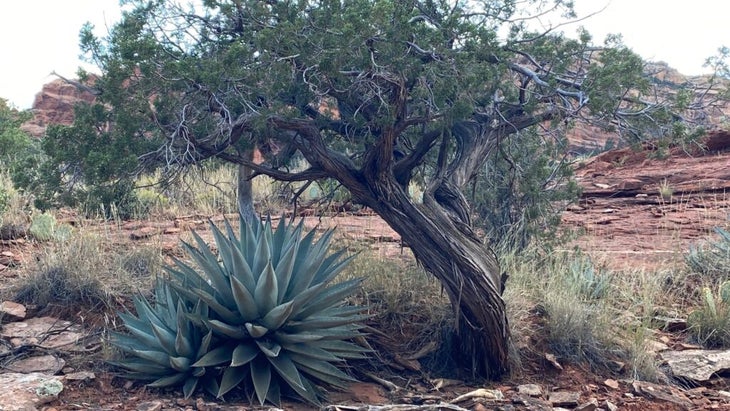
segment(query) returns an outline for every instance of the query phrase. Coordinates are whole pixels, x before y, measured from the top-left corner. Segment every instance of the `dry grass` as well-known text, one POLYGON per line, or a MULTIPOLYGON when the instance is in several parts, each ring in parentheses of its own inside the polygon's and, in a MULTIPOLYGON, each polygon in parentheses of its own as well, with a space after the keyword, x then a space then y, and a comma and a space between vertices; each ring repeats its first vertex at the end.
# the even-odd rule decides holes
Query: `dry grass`
POLYGON ((14 287, 5 293, 12 294, 12 300, 35 306, 43 313, 57 313, 74 314, 67 311, 99 310, 111 311, 129 296, 134 293, 148 290, 154 277, 160 270, 162 259, 160 252, 152 248, 138 249, 123 249, 111 247, 105 237, 85 230, 78 230, 65 240, 54 240, 44 243, 36 254, 36 263, 23 269, 14 287))

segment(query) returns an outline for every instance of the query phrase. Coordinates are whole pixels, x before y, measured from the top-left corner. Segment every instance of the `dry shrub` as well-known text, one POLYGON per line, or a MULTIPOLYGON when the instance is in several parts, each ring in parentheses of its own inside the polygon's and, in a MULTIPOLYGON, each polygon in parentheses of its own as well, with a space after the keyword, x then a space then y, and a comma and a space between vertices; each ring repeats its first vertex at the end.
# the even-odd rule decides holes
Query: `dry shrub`
POLYGON ((51 241, 37 254, 37 262, 14 288, 14 299, 19 302, 37 306, 42 313, 64 313, 85 310, 112 309, 117 305, 115 297, 130 295, 135 292, 149 290, 162 261, 159 251, 152 249, 131 250, 111 248, 103 237, 86 231, 81 231, 62 241, 51 241))
MULTIPOLYGON (((431 353, 446 341, 445 337, 452 326, 453 313, 448 300, 437 281, 429 274, 415 265, 415 262, 406 262, 371 256, 364 253, 357 256, 342 275, 341 280, 359 277, 365 278, 357 303, 369 306, 373 317, 369 323, 375 331, 371 339, 380 355, 385 356, 392 354, 407 356, 425 349, 431 353)), ((423 361, 428 369, 432 369, 440 359, 429 358, 423 361)))
POLYGON ((618 320, 616 309, 621 298, 616 284, 617 276, 595 264, 585 256, 578 253, 558 253, 545 256, 534 250, 528 250, 520 253, 509 253, 501 256, 502 269, 510 275, 504 295, 513 338, 513 360, 515 371, 519 372, 524 363, 539 361, 547 353, 556 355, 560 361, 568 363, 585 364, 597 371, 611 372, 616 361, 631 361, 629 336, 633 332, 631 326, 618 320))

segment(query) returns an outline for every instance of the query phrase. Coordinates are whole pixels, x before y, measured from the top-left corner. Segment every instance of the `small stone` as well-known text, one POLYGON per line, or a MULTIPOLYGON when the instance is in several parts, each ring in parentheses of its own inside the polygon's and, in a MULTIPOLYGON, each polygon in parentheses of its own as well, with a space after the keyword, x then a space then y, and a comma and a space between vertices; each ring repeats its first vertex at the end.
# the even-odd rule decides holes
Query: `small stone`
POLYGON ((149 238, 153 236, 158 232, 156 228, 152 227, 144 227, 131 233, 130 234, 129 236, 131 240, 139 240, 149 238))
POLYGON ((162 232, 165 234, 177 234, 181 232, 182 231, 180 228, 174 227, 168 227, 162 232))
POLYGON ((132 381, 126 381, 124 385, 123 386, 124 390, 129 390, 134 386, 134 382, 132 381))
POLYGON ((575 408, 574 411, 595 411, 599 406, 598 400, 594 398, 592 398, 587 402, 580 405, 575 408))
POLYGON ((19 321, 24 319, 26 315, 26 308, 24 305, 10 301, 3 301, 0 305, 0 319, 5 323, 13 321, 19 321))
POLYGON ((660 352, 669 350, 670 347, 668 345, 656 340, 650 340, 645 343, 645 348, 648 353, 655 354, 660 352))
POLYGON ((660 324, 663 330, 670 332, 677 332, 686 330, 688 326, 686 319, 682 318, 678 318, 663 316, 655 316, 654 319, 656 321, 660 324))
POLYGON ((535 384, 525 384, 517 386, 517 389, 519 394, 527 395, 533 397, 539 397, 543 395, 543 390, 539 385, 535 384))
POLYGON ((210 404, 208 404, 201 398, 197 398, 196 403, 196 409, 199 411, 207 411, 211 410, 210 404))
POLYGON ((618 406, 607 400, 606 400, 604 404, 605 408, 609 411, 618 411, 618 406))
POLYGON ((549 394, 548 401, 555 407, 568 407, 572 408, 578 405, 580 397, 580 392, 560 391, 554 391, 549 394))
POLYGON ((93 372, 85 371, 81 371, 79 372, 75 372, 64 375, 64 378, 69 381, 87 381, 94 380, 96 377, 94 373, 93 372))
POLYGON ((619 384, 618 381, 611 379, 607 379, 602 383, 606 386, 610 388, 615 390, 619 388, 619 384))
POLYGON ((163 404, 161 401, 150 401, 146 402, 143 402, 138 404, 136 408, 136 411, 161 411, 163 404))
POLYGON ((552 354, 546 353, 545 356, 546 360, 554 367, 559 370, 562 371, 563 369, 562 365, 558 362, 556 356, 552 354))

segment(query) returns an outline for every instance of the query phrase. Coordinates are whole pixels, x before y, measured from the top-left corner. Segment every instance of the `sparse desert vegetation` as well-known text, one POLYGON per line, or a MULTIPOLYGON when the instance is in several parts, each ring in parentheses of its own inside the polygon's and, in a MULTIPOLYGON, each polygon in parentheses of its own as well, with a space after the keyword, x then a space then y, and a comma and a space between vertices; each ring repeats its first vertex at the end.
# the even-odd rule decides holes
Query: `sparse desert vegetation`
POLYGON ((60 81, 83 95, 64 124, 33 123, 34 139, 24 129, 33 112, 21 112, 0 101, 0 255, 2 329, 0 335, 0 378, 32 375, 43 386, 12 391, 62 409, 213 409, 262 408, 350 410, 618 409, 711 409, 730 406, 723 376, 730 314, 728 207, 730 133, 721 129, 727 110, 730 49, 706 60, 714 75, 677 80, 666 66, 647 62, 613 35, 598 43, 582 28, 574 38, 552 28, 537 32, 529 25, 549 13, 574 18, 573 2, 539 0, 526 3, 497 0, 474 2, 393 1, 203 2, 184 10, 178 2, 129 0, 120 21, 101 36, 88 24, 80 29, 80 48, 99 71, 60 81), (590 146, 574 139, 593 132, 590 146))

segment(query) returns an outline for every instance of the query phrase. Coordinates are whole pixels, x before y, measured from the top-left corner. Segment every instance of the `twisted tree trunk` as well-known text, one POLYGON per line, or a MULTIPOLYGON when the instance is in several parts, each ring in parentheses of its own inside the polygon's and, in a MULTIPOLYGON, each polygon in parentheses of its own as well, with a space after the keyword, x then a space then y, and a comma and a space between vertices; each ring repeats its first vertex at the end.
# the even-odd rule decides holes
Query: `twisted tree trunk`
POLYGON ((457 313, 456 338, 453 354, 461 370, 471 370, 472 377, 495 379, 504 375, 509 369, 508 352, 510 336, 504 301, 501 297, 503 286, 498 264, 495 256, 459 217, 450 212, 429 195, 425 196, 423 204, 415 205, 405 191, 393 181, 381 182, 371 186, 375 198, 361 199, 389 224, 411 248, 418 261, 443 284, 457 313), (377 201, 378 196, 389 201, 377 201))

